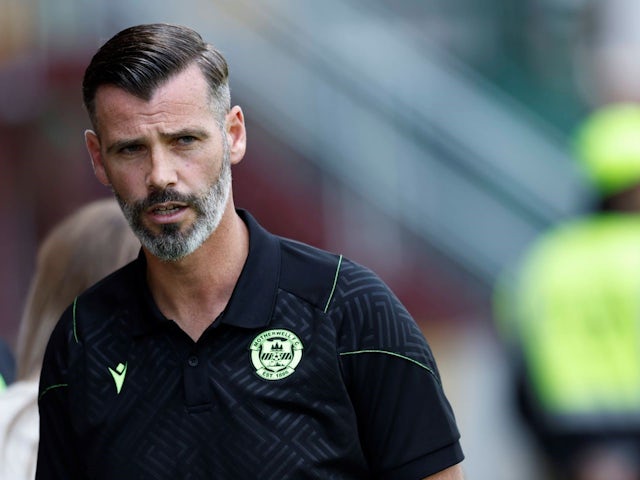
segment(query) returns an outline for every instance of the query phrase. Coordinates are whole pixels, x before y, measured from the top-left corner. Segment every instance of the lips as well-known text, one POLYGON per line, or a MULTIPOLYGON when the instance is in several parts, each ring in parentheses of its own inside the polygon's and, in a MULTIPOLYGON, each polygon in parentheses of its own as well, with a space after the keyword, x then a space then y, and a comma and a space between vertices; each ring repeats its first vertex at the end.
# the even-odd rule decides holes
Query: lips
POLYGON ((156 215, 170 215, 175 213, 187 207, 183 204, 169 203, 164 203, 162 204, 158 204, 153 206, 149 209, 149 213, 156 215))
POLYGON ((169 223, 181 220, 182 214, 188 207, 185 203, 169 202, 165 202, 152 205, 151 207, 147 209, 147 214, 159 223, 169 223))

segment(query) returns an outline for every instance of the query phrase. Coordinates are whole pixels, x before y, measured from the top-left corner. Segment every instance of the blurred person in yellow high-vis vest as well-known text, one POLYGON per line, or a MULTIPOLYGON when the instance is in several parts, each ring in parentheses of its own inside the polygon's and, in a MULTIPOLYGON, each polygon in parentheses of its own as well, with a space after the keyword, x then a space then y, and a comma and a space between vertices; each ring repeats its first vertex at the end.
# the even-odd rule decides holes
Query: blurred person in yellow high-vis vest
POLYGON ((589 116, 579 128, 575 137, 576 157, 594 183, 601 200, 596 212, 563 223, 543 234, 525 254, 516 268, 504 274, 495 289, 495 317, 500 331, 516 357, 516 386, 519 410, 546 457, 553 478, 577 480, 640 480, 640 105, 616 104, 602 107, 589 116))

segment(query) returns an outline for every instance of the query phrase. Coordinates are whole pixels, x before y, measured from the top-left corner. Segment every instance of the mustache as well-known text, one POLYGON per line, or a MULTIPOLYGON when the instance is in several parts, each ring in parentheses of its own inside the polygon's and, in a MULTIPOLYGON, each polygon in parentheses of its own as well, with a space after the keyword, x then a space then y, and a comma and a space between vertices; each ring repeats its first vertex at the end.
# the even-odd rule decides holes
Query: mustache
POLYGON ((131 206, 137 211, 145 210, 157 204, 168 202, 175 202, 184 203, 190 205, 197 205, 198 201, 197 197, 194 195, 185 195, 171 189, 160 190, 151 192, 145 199, 136 202, 131 206))

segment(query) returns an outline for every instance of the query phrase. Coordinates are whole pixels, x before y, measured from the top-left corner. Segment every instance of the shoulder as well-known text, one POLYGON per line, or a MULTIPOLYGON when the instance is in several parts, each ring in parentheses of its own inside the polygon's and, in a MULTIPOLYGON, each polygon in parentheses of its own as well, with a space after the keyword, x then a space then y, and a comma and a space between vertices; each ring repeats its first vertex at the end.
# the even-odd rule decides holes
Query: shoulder
POLYGON ((79 295, 65 310, 50 336, 46 350, 40 378, 40 400, 47 393, 46 398, 51 398, 50 391, 65 393, 69 384, 78 384, 79 378, 88 367, 88 357, 101 357, 103 349, 120 350, 128 346, 133 326, 129 320, 138 318, 142 303, 141 297, 145 286, 141 285, 139 265, 134 261, 109 275, 79 295))
POLYGON ((81 345, 89 334, 99 334, 123 318, 134 309, 139 309, 140 299, 143 289, 140 279, 140 270, 137 261, 133 261, 104 278, 83 292, 66 308, 54 330, 50 341, 56 344, 81 345))
POLYGON ((370 268, 343 256, 290 240, 282 240, 282 259, 281 288, 313 304, 333 324, 338 338, 339 348, 346 351, 360 349, 386 349, 396 352, 408 353, 407 345, 415 345, 416 351, 410 354, 424 359, 425 345, 424 336, 410 314, 388 285, 370 268), (407 338, 414 340, 407 343, 407 338))
POLYGON ((327 312, 332 309, 343 307, 346 302, 365 297, 370 298, 381 295, 387 297, 395 303, 397 300, 388 286, 370 269, 339 254, 331 252, 293 240, 284 238, 279 238, 281 249, 281 259, 280 288, 301 298, 313 304, 318 308, 327 312))
POLYGON ((143 270, 136 260, 115 271, 95 284, 77 297, 67 311, 65 315, 73 317, 73 323, 76 330, 76 335, 82 336, 83 330, 100 328, 108 326, 119 318, 127 315, 133 310, 139 309, 140 301, 144 293, 143 270))
POLYGON ((82 306, 93 307, 109 306, 112 307, 126 301, 133 296, 137 296, 140 290, 140 281, 143 269, 141 267, 138 260, 134 260, 128 264, 112 273, 96 283, 78 296, 76 303, 78 307, 82 306))
POLYGON ((339 274, 343 260, 342 255, 336 254, 294 240, 278 237, 281 255, 279 284, 279 288, 313 305, 316 309, 325 310, 331 298, 336 278, 339 274))

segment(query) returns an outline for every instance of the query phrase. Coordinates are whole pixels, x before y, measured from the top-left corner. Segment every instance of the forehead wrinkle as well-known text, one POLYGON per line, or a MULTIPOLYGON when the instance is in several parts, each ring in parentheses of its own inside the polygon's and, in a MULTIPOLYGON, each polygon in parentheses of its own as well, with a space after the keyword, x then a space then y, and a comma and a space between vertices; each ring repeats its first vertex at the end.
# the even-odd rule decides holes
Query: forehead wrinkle
POLYGON ((211 103, 208 86, 198 70, 196 78, 183 75, 178 75, 160 86, 153 94, 149 100, 142 99, 113 85, 105 85, 100 87, 96 95, 96 111, 97 127, 102 131, 107 125, 109 132, 103 132, 115 137, 116 141, 120 140, 119 136, 132 137, 149 134, 153 129, 157 132, 170 132, 177 129, 192 128, 203 129, 205 123, 216 120, 216 115, 211 103))
POLYGON ((156 132, 165 136, 177 131, 188 130, 202 130, 203 128, 197 120, 194 123, 194 118, 193 111, 179 110, 157 109, 144 111, 140 109, 131 110, 126 107, 124 109, 118 108, 107 109, 99 118, 103 118, 108 119, 106 123, 108 124, 110 133, 117 135, 123 134, 129 137, 141 134, 145 135, 151 133, 156 132))
POLYGON ((198 114, 206 118, 214 116, 208 104, 203 106, 202 103, 191 99, 171 99, 167 98, 152 100, 147 102, 138 100, 137 102, 129 97, 122 99, 118 99, 112 100, 101 109, 106 116, 113 116, 115 121, 132 120, 135 122, 141 120, 145 123, 156 124, 164 122, 171 123, 174 119, 193 118, 194 114, 198 114))

